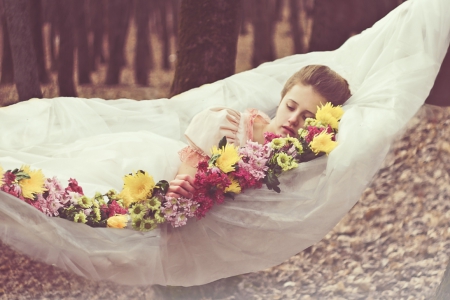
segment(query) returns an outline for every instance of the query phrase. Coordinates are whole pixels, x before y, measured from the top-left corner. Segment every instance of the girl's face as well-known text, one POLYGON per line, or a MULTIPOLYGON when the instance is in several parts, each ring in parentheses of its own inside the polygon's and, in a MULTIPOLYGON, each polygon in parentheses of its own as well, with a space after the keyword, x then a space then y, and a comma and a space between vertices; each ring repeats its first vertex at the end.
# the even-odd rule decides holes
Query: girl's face
POLYGON ((291 88, 282 99, 279 106, 275 117, 271 121, 266 130, 285 137, 288 135, 293 137, 297 136, 298 129, 302 128, 306 118, 314 118, 318 106, 326 104, 327 100, 317 92, 315 92, 312 86, 306 86, 300 83, 298 83, 291 88))

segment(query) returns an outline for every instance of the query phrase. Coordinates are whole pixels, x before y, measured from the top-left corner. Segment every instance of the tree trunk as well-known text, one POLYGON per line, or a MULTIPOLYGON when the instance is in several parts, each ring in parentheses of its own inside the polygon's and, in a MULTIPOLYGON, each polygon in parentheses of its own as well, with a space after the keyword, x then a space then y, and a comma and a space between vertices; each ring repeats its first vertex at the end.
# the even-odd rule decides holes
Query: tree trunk
POLYGON ((293 41, 294 47, 294 54, 298 54, 305 53, 304 36, 303 28, 301 25, 299 15, 300 17, 301 10, 299 4, 299 0, 289 0, 289 12, 290 10, 289 18, 291 33, 293 41))
POLYGON ((178 35, 179 17, 180 4, 180 0, 173 0, 171 1, 172 23, 172 33, 175 38, 176 42, 177 41, 178 35))
POLYGON ((178 43, 178 52, 176 68, 170 94, 172 96, 202 85, 206 83, 214 82, 232 75, 235 71, 235 64, 237 49, 237 44, 239 29, 239 11, 242 5, 242 0, 218 0, 214 1, 206 0, 183 0, 181 4, 180 25, 180 29, 178 43))
POLYGON ((135 75, 135 79, 138 84, 145 86, 149 86, 149 79, 150 61, 153 59, 149 56, 151 55, 149 39, 150 39, 149 28, 149 20, 150 2, 147 0, 137 0, 135 3, 135 20, 137 28, 137 40, 134 65, 135 75))
POLYGON ((364 30, 373 26, 377 21, 381 19, 387 14, 402 2, 398 0, 380 0, 376 1, 370 0, 356 0, 354 3, 354 7, 355 15, 354 19, 356 23, 355 29, 355 33, 358 33, 364 30))
POLYGON ((355 18, 352 18, 353 0, 316 0, 314 5, 313 16, 314 21, 309 46, 309 51, 325 51, 334 50, 338 48, 350 37, 356 26, 355 18))
POLYGON ((38 70, 38 65, 31 35, 30 12, 29 0, 3 0, 4 5, 11 46, 14 70, 14 76, 16 87, 20 102, 32 98, 42 98, 42 93, 40 88, 38 70))
POLYGON ((73 5, 76 5, 75 0, 69 0, 67 1, 57 1, 59 20, 58 24, 60 36, 59 52, 58 59, 58 84, 60 96, 75 97, 77 96, 77 94, 74 82, 74 52, 75 48, 74 37, 73 5))
POLYGON ((107 2, 108 24, 108 42, 109 56, 106 80, 106 85, 115 85, 120 83, 120 76, 122 68, 125 64, 125 59, 124 52, 125 42, 128 30, 130 11, 130 6, 128 1, 122 0, 110 0, 107 2))
POLYGON ((43 42, 42 27, 42 15, 41 0, 32 0, 34 1, 29 1, 31 6, 31 24, 33 44, 36 52, 36 56, 37 60, 39 78, 40 82, 44 84, 49 83, 49 78, 47 72, 45 60, 45 55, 43 42))
POLYGON ((270 1, 265 1, 253 0, 253 6, 254 10, 252 16, 253 32, 254 37, 253 42, 252 67, 256 67, 265 62, 272 61, 276 58, 275 54, 274 37, 274 27, 276 23, 276 8, 275 6, 276 2, 270 1))
POLYGON ((167 5, 166 0, 158 0, 161 25, 160 39, 162 43, 162 68, 165 70, 170 70, 170 63, 169 59, 170 51, 170 31, 168 30, 167 13, 167 5))
POLYGON ((2 67, 1 72, 1 79, 0 84, 10 84, 14 82, 14 75, 13 62, 10 41, 5 17, 3 14, 2 19, 3 44, 3 46, 2 67))
POLYGON ((86 4, 86 0, 78 0, 74 7, 74 21, 74 29, 76 33, 77 62, 78 78, 78 85, 89 84, 91 83, 90 75, 91 67, 90 63, 91 63, 89 47, 88 40, 87 21, 85 17, 87 13, 86 4))
POLYGON ((96 71, 99 63, 105 63, 106 59, 104 54, 103 47, 105 28, 105 19, 104 15, 105 5, 104 1, 100 0, 90 0, 89 3, 89 10, 91 29, 93 33, 92 51, 91 58, 91 71, 96 71))
MULTIPOLYGON (((431 104, 441 106, 450 106, 450 84, 449 86, 450 78, 450 46, 447 51, 446 55, 440 69, 433 87, 431 90, 430 94, 424 103, 431 104)), ((450 274, 447 275, 450 277, 450 274)))

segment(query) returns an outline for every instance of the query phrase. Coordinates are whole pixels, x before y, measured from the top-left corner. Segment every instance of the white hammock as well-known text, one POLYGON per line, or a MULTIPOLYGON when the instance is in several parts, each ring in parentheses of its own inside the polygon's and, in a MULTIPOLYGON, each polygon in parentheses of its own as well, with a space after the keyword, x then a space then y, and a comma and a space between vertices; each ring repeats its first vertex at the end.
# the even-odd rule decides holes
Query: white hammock
POLYGON ((322 239, 356 202, 380 166, 394 137, 421 106, 429 93, 449 44, 450 34, 450 0, 408 0, 371 28, 350 39, 338 50, 290 56, 182 94, 170 100, 165 99, 144 101, 66 98, 35 99, 0 109, 0 164, 5 170, 26 164, 42 169, 47 177, 56 176, 64 182, 71 177, 77 179, 88 196, 97 191, 104 192, 111 188, 121 189, 123 175, 141 169, 148 171, 156 180, 173 178, 179 165, 178 150, 185 146, 183 133, 192 117, 209 106, 225 106, 240 110, 251 107, 273 114, 279 101, 283 84, 291 74, 308 64, 325 64, 347 78, 352 88, 353 96, 346 104, 338 138, 339 145, 329 156, 301 164, 299 168, 282 177, 281 195, 265 189, 246 191, 234 200, 216 207, 201 221, 191 220, 186 227, 174 229, 169 226, 148 233, 104 228, 93 228, 61 219, 48 217, 29 205, 0 191, 0 236, 3 242, 34 258, 86 277, 132 285, 160 284, 185 286, 203 284, 221 278, 259 270, 278 264, 322 239))

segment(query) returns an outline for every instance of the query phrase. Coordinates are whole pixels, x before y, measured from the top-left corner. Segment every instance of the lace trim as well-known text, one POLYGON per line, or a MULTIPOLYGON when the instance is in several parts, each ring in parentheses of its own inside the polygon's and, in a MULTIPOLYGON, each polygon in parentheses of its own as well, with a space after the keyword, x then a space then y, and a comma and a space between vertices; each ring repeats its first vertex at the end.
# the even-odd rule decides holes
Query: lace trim
POLYGON ((178 153, 181 161, 186 163, 191 166, 196 168, 200 160, 210 158, 203 151, 199 150, 196 149, 190 146, 186 146, 185 148, 181 149, 178 153))
POLYGON ((247 121, 246 128, 247 139, 253 140, 253 127, 254 123, 257 118, 257 117, 261 117, 265 122, 270 123, 270 118, 266 115, 261 113, 259 110, 255 109, 249 109, 247 110, 250 115, 247 121))

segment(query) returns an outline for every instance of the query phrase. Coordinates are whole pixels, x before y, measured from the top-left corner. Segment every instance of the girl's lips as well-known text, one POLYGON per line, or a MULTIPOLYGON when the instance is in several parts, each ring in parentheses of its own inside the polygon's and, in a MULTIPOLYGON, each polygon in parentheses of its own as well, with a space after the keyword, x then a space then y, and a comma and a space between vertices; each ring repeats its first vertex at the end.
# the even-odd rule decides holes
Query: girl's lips
POLYGON ((293 137, 295 136, 295 134, 294 130, 289 127, 285 126, 282 126, 283 129, 288 133, 289 133, 290 136, 293 137))

